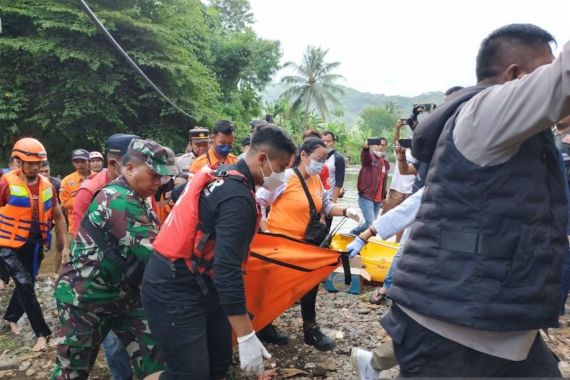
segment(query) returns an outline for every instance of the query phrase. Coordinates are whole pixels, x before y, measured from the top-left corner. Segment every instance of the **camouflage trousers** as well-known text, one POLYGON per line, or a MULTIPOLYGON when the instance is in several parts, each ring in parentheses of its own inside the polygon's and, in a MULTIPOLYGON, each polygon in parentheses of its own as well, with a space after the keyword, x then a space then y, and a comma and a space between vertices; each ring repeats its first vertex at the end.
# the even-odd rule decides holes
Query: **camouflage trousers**
POLYGON ((158 350, 155 342, 152 338, 144 311, 137 296, 137 301, 108 303, 89 310, 58 301, 58 310, 61 327, 57 336, 59 342, 57 348, 55 369, 51 377, 52 380, 65 380, 86 379, 97 357, 100 344, 111 328, 120 339, 131 359, 137 378, 141 378, 164 369, 163 363, 158 357, 158 350))

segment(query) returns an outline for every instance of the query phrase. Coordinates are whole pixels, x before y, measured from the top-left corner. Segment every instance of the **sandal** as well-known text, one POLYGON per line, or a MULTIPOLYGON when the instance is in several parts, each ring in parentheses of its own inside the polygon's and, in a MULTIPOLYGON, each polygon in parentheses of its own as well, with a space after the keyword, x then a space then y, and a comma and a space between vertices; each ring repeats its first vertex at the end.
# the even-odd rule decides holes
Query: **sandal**
POLYGON ((386 300, 386 295, 385 293, 381 293, 378 289, 378 291, 374 291, 369 297, 369 303, 376 305, 383 305, 386 300))

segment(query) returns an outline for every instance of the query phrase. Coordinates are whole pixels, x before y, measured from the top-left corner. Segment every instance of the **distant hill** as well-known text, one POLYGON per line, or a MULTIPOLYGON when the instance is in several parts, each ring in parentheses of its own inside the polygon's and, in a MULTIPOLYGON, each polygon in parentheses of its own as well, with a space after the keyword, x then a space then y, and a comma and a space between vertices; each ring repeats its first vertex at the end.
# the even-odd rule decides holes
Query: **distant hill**
MULTIPOLYGON (((430 103, 441 104, 444 94, 441 92, 428 92, 414 97, 394 96, 388 96, 380 94, 374 94, 362 92, 348 87, 344 87, 345 91, 345 95, 340 99, 344 107, 344 115, 343 119, 348 127, 352 127, 358 119, 359 115, 364 108, 371 106, 377 106, 385 104, 388 100, 394 102, 398 107, 402 117, 408 117, 414 104, 423 103, 430 103)), ((264 102, 274 102, 284 90, 286 86, 276 83, 267 86, 263 95, 264 102)))

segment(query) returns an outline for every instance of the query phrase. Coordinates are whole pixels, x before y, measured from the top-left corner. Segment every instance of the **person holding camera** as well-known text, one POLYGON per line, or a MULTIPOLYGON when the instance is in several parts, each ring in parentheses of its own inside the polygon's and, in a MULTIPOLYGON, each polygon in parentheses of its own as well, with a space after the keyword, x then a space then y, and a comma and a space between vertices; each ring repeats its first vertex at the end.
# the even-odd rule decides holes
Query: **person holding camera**
MULTIPOLYGON (((382 215, 400 204, 413 193, 413 184, 415 180, 415 176, 401 173, 399 169, 399 165, 396 165, 386 199, 382 205, 382 215)), ((399 143, 401 130, 407 123, 406 119, 399 119, 395 127, 394 144, 394 148, 403 152, 403 156, 398 153, 398 162, 401 160, 413 164, 417 162, 411 153, 410 148, 400 147, 399 143)), ((402 235, 402 231, 399 231, 396 235, 396 242, 400 242, 402 235)), ((414 106, 414 111, 417 109, 414 106)))
POLYGON ((386 159, 387 139, 383 137, 378 138, 370 138, 361 150, 361 168, 359 172, 357 183, 358 196, 358 203, 364 217, 365 222, 352 230, 351 233, 357 235, 365 231, 376 218, 384 200, 386 198, 388 174, 390 167, 389 163, 386 159))

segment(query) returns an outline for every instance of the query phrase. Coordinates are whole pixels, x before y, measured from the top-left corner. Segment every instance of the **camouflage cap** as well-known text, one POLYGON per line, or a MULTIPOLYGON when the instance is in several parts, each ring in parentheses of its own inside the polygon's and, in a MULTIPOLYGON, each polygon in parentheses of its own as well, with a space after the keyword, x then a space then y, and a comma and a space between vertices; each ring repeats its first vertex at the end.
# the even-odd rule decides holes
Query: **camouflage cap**
POLYGON ((171 148, 164 146, 165 151, 166 150, 168 157, 168 167, 169 169, 172 173, 174 175, 178 174, 178 169, 176 166, 176 155, 174 151, 171 148))
POLYGON ((169 167, 170 160, 168 151, 162 146, 155 142, 141 139, 133 139, 130 144, 128 150, 129 155, 142 159, 154 173, 164 176, 169 176, 173 175, 169 167))

